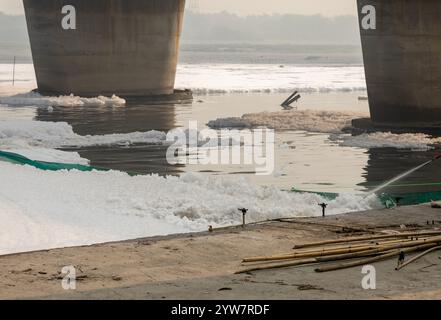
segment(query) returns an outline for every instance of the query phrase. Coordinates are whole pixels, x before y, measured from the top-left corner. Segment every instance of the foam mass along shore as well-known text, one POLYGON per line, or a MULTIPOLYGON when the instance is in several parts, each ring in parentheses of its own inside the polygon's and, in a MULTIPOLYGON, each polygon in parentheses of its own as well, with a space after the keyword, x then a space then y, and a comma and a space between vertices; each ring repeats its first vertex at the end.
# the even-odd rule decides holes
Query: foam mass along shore
MULTIPOLYGON (((317 203, 326 200, 317 195, 288 193, 275 187, 263 187, 254 185, 241 178, 231 179, 216 177, 209 177, 189 172, 179 177, 161 177, 156 175, 132 176, 118 171, 100 172, 88 172, 70 171, 48 172, 29 167, 0 162, 0 180, 9 182, 0 185, 0 216, 2 223, 0 238, 0 254, 67 246, 82 245, 150 236, 206 230, 209 225, 224 226, 239 224, 242 219, 236 208, 244 206, 249 208, 249 222, 284 217, 317 215, 317 203), (24 243, 21 239, 28 239, 24 243)), ((361 195, 344 194, 329 203, 329 214, 334 214, 382 207, 375 195, 366 199, 361 195)))
MULTIPOLYGON (((9 182, 0 186, 0 212, 3 231, 0 237, 0 254, 67 246, 82 245, 141 237, 207 230, 208 225, 226 226, 240 223, 241 218, 236 208, 245 206, 250 209, 249 222, 283 217, 310 216, 318 215, 317 203, 329 202, 328 213, 335 214, 373 209, 383 206, 375 195, 365 199, 364 195, 343 194, 331 202, 315 194, 299 194, 282 191, 275 187, 264 187, 255 185, 242 178, 224 178, 191 173, 187 173, 179 177, 161 177, 156 175, 132 176, 119 171, 99 172, 86 172, 72 171, 48 172, 29 167, 0 162, 0 180, 9 182), (25 243, 18 241, 23 237, 30 239, 25 243)), ((88 161, 70 153, 53 149, 65 145, 103 143, 107 144, 139 142, 163 143, 166 134, 162 132, 96 136, 78 136, 67 123, 57 123, 33 121, 5 121, 0 123, 0 146, 7 147, 15 146, 17 151, 30 157, 46 160, 88 161)))

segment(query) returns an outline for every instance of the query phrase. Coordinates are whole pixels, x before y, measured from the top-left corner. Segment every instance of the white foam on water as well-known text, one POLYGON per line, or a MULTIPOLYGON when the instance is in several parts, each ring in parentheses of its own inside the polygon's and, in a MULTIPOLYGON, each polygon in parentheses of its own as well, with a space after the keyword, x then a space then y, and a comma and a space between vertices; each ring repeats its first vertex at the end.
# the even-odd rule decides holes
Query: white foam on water
POLYGON ((99 96, 94 98, 87 98, 76 96, 72 94, 68 96, 59 96, 57 97, 43 96, 38 93, 31 92, 7 96, 0 96, 0 104, 8 106, 33 106, 40 107, 61 106, 72 107, 79 106, 83 107, 100 106, 123 106, 127 103, 125 100, 114 95, 110 97, 99 96))
POLYGON ((127 145, 139 143, 148 144, 163 144, 166 139, 166 133, 158 131, 135 132, 124 134, 90 135, 83 136, 76 134, 68 123, 64 122, 49 122, 25 120, 9 120, 7 121, 0 121, 0 148, 15 149, 28 149, 25 147, 55 148, 68 147, 74 146, 77 147, 107 145, 127 145))
MULTIPOLYGON (((295 90, 303 92, 361 91, 366 90, 365 76, 363 66, 333 65, 329 66, 305 65, 286 65, 282 66, 275 64, 179 64, 177 70, 176 87, 190 89, 196 94, 241 93, 270 93, 275 92, 286 93, 295 90)), ((28 91, 36 88, 35 76, 32 64, 20 64, 16 66, 16 87, 11 86, 13 64, 0 64, 0 95, 9 95, 28 91), (21 92, 18 88, 22 88, 21 92)), ((58 100, 34 101, 37 105, 52 105, 47 102, 59 105, 65 105, 74 99, 63 98, 58 100)), ((8 100, 11 104, 19 100, 8 100)), ((77 101, 74 103, 82 103, 77 101)))
MULTIPOLYGON (((101 146, 109 146, 113 145, 128 146, 135 144, 160 145, 168 146, 174 143, 171 141, 167 141, 167 133, 153 130, 145 132, 134 132, 122 134, 92 135, 79 135, 74 132, 72 126, 65 122, 53 122, 22 120, 10 120, 0 121, 0 150, 16 153, 24 156, 32 160, 63 163, 89 164, 88 160, 83 158, 76 152, 69 152, 58 150, 55 148, 76 147, 101 146)), ((224 138, 217 141, 210 140, 209 144, 201 132, 195 132, 191 133, 188 129, 182 132, 187 135, 187 139, 189 143, 197 143, 191 139, 198 137, 197 146, 205 148, 216 147, 222 144, 240 145, 240 141, 224 138)))
POLYGON ((364 70, 362 66, 320 66, 286 65, 282 66, 271 64, 180 64, 177 70, 176 87, 190 89, 197 94, 238 93, 269 93, 276 92, 283 93, 297 91, 304 92, 358 91, 366 89, 364 70))
MULTIPOLYGON (((316 216, 322 214, 318 203, 326 200, 317 195, 289 193, 281 191, 274 187, 261 187, 252 184, 243 179, 231 178, 209 177, 191 173, 185 174, 181 177, 138 176, 132 177, 127 174, 115 171, 103 172, 91 172, 69 171, 48 172, 29 167, 0 162, 0 217, 0 254, 68 246, 81 245, 158 235, 207 230, 208 226, 225 226, 241 223, 241 215, 237 208, 249 207, 248 222, 276 218, 302 216, 316 216)), ((368 199, 355 195, 343 195, 336 200, 330 201, 328 212, 332 214, 376 208, 381 206, 375 196, 368 199)))
POLYGON ((356 118, 366 117, 367 115, 362 113, 329 111, 301 110, 290 110, 292 111, 269 112, 246 114, 241 117, 221 118, 211 121, 207 125, 212 128, 216 129, 227 128, 254 128, 265 127, 277 130, 304 131, 318 133, 330 133, 330 140, 337 143, 341 146, 363 148, 367 149, 374 148, 385 148, 408 149, 416 151, 425 151, 433 149, 435 145, 441 145, 441 138, 421 133, 414 133, 396 134, 389 132, 378 132, 353 136, 347 134, 343 134, 342 130, 351 127, 351 121, 356 118))
POLYGON ((366 116, 361 113, 327 111, 305 110, 293 110, 291 111, 269 112, 246 114, 241 117, 229 118, 222 118, 209 122, 208 126, 212 128, 247 128, 266 127, 278 130, 304 131, 322 133, 338 133, 346 127, 351 126, 351 121, 355 118, 366 116))
POLYGON ((355 136, 345 135, 337 135, 331 136, 331 140, 336 141, 342 146, 365 148, 369 149, 372 148, 385 148, 408 149, 416 151, 426 151, 434 148, 434 145, 441 144, 441 138, 436 138, 426 134, 420 133, 416 133, 396 134, 389 132, 375 132, 377 133, 364 134, 355 136))
MULTIPOLYGON (((34 160, 54 162, 63 162, 75 159, 75 163, 82 163, 84 160, 74 153, 70 156, 68 152, 54 150, 54 148, 73 147, 103 146, 118 145, 127 146, 135 144, 162 145, 171 145, 174 141, 167 141, 167 133, 160 131, 153 130, 144 132, 135 132, 120 134, 92 135, 79 135, 74 132, 72 126, 65 122, 54 122, 23 120, 10 120, 0 121, 0 150, 15 152, 34 160)), ((187 137, 188 143, 196 143, 193 139, 197 139, 197 146, 207 148, 216 147, 227 142, 231 145, 240 145, 240 141, 236 141, 234 137, 232 139, 220 137, 218 140, 210 140, 209 144, 202 132, 196 131, 191 133, 189 129, 182 131, 187 137)))

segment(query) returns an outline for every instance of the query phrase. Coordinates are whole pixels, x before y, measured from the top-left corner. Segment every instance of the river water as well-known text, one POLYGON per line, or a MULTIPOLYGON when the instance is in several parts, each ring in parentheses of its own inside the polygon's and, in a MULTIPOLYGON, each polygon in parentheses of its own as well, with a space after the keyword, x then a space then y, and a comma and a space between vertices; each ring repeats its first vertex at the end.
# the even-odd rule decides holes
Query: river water
MULTIPOLYGON (((369 115, 368 101, 358 98, 366 96, 363 68, 359 49, 344 47, 277 47, 217 45, 185 47, 178 70, 176 87, 193 89, 194 101, 155 104, 138 101, 130 101, 122 105, 117 98, 92 101, 78 97, 59 97, 54 100, 29 93, 36 85, 32 64, 17 64, 16 69, 16 84, 11 86, 11 64, 0 64, 0 149, 18 151, 37 160, 75 162, 87 162, 94 166, 133 173, 160 176, 127 177, 113 171, 105 175, 96 173, 44 173, 0 163, 0 178, 11 183, 0 187, 0 213, 6 229, 13 232, 1 237, 0 252, 12 252, 68 245, 85 244, 143 236, 203 230, 209 225, 220 226, 240 222, 241 216, 236 212, 238 207, 250 207, 250 219, 257 220, 292 215, 320 215, 319 198, 310 196, 296 196, 279 192, 291 188, 352 194, 367 191, 441 153, 440 138, 419 134, 397 135, 387 133, 366 135, 355 137, 340 131, 354 118, 369 115), (229 127, 232 122, 246 123, 249 129, 263 126, 275 128, 275 171, 269 175, 256 175, 254 166, 247 165, 170 165, 166 159, 167 146, 160 142, 169 130, 188 127, 190 121, 197 121, 199 129, 229 127), (284 111, 279 105, 293 90, 299 90, 302 96, 296 110, 284 111), (21 237, 31 237, 28 242, 18 247, 21 237), (53 197, 59 190, 63 190, 63 196, 53 197)), ((409 192, 439 190, 441 179, 441 163, 434 163, 414 173, 385 191, 409 192)), ((360 197, 347 196, 330 204, 329 213, 338 213, 368 209, 376 206, 360 197)))

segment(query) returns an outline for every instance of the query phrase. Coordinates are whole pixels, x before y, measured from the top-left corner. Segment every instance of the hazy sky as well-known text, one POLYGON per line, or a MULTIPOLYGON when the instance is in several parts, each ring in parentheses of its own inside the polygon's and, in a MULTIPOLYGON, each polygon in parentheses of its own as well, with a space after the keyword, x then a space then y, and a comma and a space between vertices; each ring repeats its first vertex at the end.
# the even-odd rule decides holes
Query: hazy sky
MULTIPOLYGON (((356 0, 269 0, 187 0, 189 8, 196 9, 201 12, 212 12, 227 11, 243 15, 268 13, 266 14, 279 13, 304 14, 310 15, 313 14, 321 14, 327 16, 344 15, 349 14, 356 15, 356 0)), ((23 13, 22 0, 0 0, 0 11, 11 14, 19 14, 23 13)))

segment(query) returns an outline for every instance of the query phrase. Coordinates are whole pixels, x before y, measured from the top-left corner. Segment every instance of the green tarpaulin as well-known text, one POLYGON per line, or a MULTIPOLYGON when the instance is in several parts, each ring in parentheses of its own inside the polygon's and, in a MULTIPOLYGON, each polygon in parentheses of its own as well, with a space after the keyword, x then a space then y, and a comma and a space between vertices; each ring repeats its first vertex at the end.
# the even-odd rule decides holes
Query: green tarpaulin
MULTIPOLYGON (((381 202, 388 208, 395 207, 393 206, 400 205, 405 206, 422 204, 424 203, 428 203, 432 201, 441 201, 441 191, 433 191, 431 192, 402 193, 385 193, 378 195, 381 202)), ((298 190, 294 188, 290 191, 298 193, 309 193, 318 195, 328 200, 335 200, 339 195, 338 193, 318 192, 298 190)))
POLYGON ((27 165, 43 170, 51 171, 68 170, 90 171, 95 170, 100 170, 102 171, 106 169, 103 169, 85 165, 77 164, 69 164, 49 162, 40 161, 32 160, 21 155, 15 153, 0 151, 0 161, 10 162, 16 164, 27 165))

